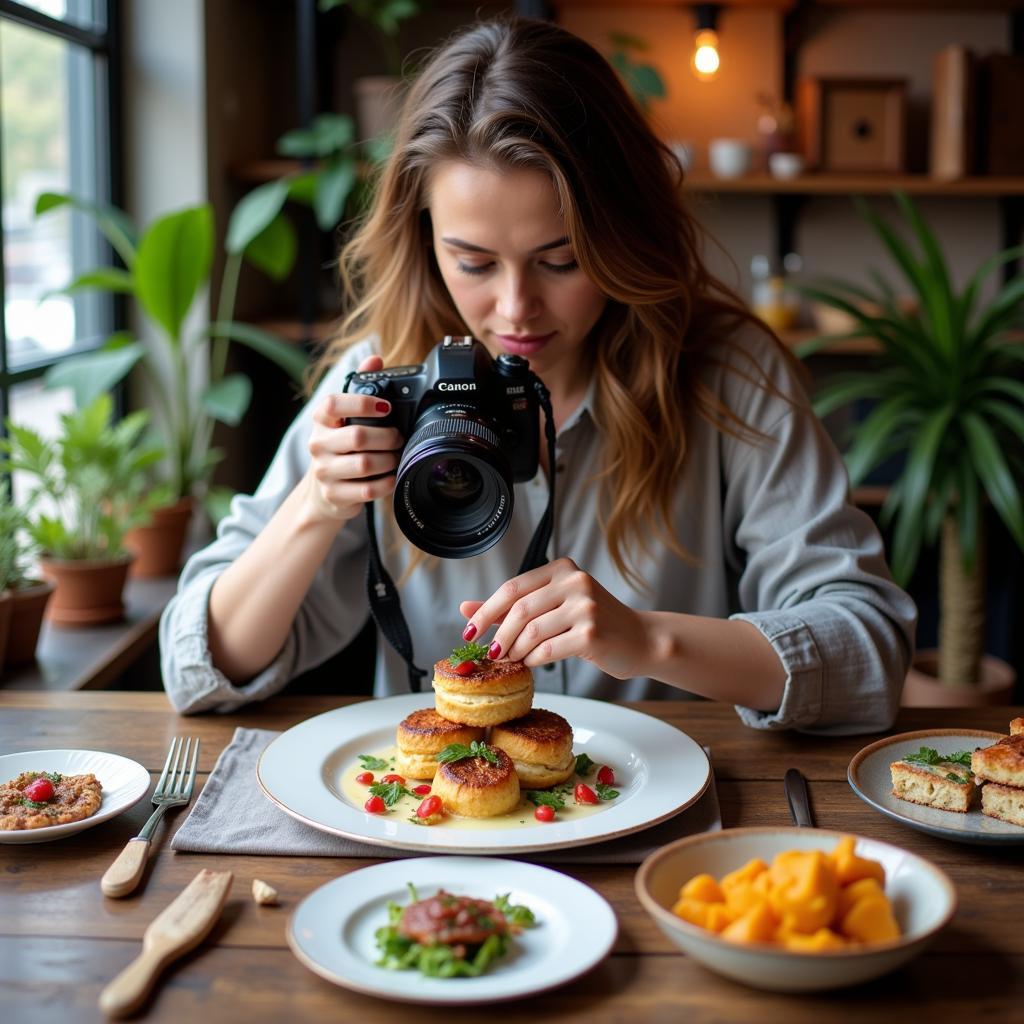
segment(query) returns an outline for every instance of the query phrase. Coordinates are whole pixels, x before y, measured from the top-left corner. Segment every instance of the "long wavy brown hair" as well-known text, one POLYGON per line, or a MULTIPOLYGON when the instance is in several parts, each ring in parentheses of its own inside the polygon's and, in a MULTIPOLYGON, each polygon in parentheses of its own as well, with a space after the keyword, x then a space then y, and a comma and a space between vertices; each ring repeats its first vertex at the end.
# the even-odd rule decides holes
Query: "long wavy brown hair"
POLYGON ((728 433, 755 441, 762 437, 721 401, 705 381, 708 365, 719 364, 777 394, 777 389, 742 347, 730 341, 746 323, 768 330, 749 313, 741 299, 708 271, 699 256, 704 235, 682 199, 682 167, 654 133, 606 60, 586 42, 552 23, 504 17, 467 27, 438 49, 415 80, 406 99, 391 155, 380 170, 371 207, 341 252, 340 269, 346 311, 341 328, 314 369, 314 381, 353 343, 375 334, 385 365, 419 363, 443 335, 468 333, 444 285, 433 252, 428 203, 431 171, 444 161, 458 160, 495 170, 530 168, 548 174, 558 197, 567 235, 579 265, 609 299, 589 342, 603 455, 597 511, 617 570, 638 583, 627 549, 649 550, 649 537, 657 537, 680 557, 689 561, 672 528, 672 505, 687 455, 688 417, 698 414, 728 433))

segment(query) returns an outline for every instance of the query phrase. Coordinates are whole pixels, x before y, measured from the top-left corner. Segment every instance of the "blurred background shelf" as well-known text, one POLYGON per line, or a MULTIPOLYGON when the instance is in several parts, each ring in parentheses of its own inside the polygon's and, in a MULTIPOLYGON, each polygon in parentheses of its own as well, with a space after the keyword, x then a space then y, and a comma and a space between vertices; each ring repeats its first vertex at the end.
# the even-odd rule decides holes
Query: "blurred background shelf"
POLYGON ((977 176, 954 181, 944 181, 920 174, 891 175, 879 174, 805 174, 793 179, 778 179, 762 173, 731 179, 718 178, 705 173, 687 175, 683 189, 691 192, 766 195, 887 195, 899 190, 911 195, 942 197, 987 197, 1024 196, 1024 176, 977 176))

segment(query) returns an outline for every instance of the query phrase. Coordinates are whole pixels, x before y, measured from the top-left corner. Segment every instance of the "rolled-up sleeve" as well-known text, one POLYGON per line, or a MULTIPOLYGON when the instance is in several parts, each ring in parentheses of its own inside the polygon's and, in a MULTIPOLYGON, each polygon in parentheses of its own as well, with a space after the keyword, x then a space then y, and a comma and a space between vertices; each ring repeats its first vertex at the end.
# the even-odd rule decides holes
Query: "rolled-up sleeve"
POLYGON ((178 590, 162 615, 159 633, 162 679, 167 694, 174 708, 183 714, 209 710, 226 712, 280 691, 294 676, 321 663, 353 640, 365 622, 369 611, 365 597, 366 533, 361 515, 343 525, 322 566, 318 570, 277 656, 256 677, 242 684, 234 684, 213 665, 208 642, 208 608, 211 589, 222 571, 243 553, 302 478, 309 465, 308 440, 312 425, 312 410, 324 393, 342 390, 345 373, 370 351, 369 344, 357 346, 331 371, 288 430, 261 484, 253 495, 235 495, 229 514, 219 525, 215 541, 189 559, 180 576, 178 590))
POLYGON ((804 405, 801 386, 781 355, 764 354, 773 380, 795 401, 763 393, 753 401, 754 423, 768 438, 752 445, 729 439, 723 449, 726 556, 737 576, 736 595, 740 611, 729 617, 752 623, 772 646, 787 672, 781 705, 771 713, 738 706, 737 711, 746 724, 763 729, 793 728, 822 733, 845 734, 886 730, 893 724, 912 651, 917 612, 912 599, 893 582, 885 560, 882 540, 871 518, 850 503, 848 479, 840 456, 815 414, 804 405))

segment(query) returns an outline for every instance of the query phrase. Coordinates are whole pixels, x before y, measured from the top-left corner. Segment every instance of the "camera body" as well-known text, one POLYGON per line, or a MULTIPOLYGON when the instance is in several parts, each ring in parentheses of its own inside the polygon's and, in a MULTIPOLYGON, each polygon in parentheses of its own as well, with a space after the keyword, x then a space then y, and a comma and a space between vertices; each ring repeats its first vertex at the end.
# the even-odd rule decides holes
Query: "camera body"
POLYGON ((471 337, 446 336, 430 353, 424 364, 351 374, 345 390, 388 400, 392 408, 386 417, 352 419, 348 422, 379 426, 395 426, 406 440, 399 463, 394 500, 396 520, 403 532, 416 546, 442 557, 467 557, 484 551, 502 537, 512 518, 513 483, 531 480, 538 470, 540 435, 539 406, 535 375, 523 357, 503 353, 494 361, 485 348, 471 337))

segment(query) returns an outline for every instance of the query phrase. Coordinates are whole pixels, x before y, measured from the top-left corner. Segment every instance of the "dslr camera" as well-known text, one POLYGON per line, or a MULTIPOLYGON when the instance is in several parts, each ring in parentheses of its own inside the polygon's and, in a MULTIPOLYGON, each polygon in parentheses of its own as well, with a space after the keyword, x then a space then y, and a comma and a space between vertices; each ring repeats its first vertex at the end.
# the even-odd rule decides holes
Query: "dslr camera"
POLYGON ((537 472, 540 438, 538 380, 523 357, 503 353, 493 360, 483 345, 471 337, 446 336, 429 354, 426 363, 351 374, 345 390, 389 400, 392 411, 384 418, 354 418, 349 422, 396 427, 406 440, 397 470, 393 509, 400 529, 411 542, 429 554, 449 558, 469 557, 487 550, 503 536, 512 519, 515 483, 531 480, 537 472))

